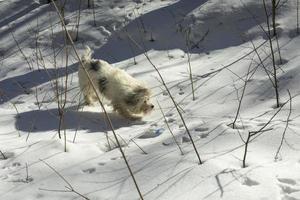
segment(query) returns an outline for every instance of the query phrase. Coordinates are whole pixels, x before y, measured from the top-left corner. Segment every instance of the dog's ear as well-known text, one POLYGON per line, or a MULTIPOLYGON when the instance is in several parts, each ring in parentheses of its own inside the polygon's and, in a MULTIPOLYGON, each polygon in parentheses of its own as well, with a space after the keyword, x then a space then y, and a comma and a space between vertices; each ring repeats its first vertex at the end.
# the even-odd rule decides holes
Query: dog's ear
POLYGON ((139 87, 135 88, 132 92, 127 95, 125 100, 126 104, 134 106, 134 105, 138 104, 138 103, 140 100, 142 98, 149 95, 149 90, 146 88, 142 87, 139 87))
POLYGON ((138 87, 133 90, 135 94, 139 95, 140 97, 149 96, 149 90, 146 88, 139 86, 141 87, 138 87))
POLYGON ((93 52, 90 48, 91 47, 86 46, 85 48, 86 48, 84 53, 81 57, 81 61, 84 63, 86 63, 90 61, 92 56, 93 52))
POLYGON ((101 64, 99 60, 91 60, 90 63, 90 69, 96 71, 98 71, 100 68, 101 64))

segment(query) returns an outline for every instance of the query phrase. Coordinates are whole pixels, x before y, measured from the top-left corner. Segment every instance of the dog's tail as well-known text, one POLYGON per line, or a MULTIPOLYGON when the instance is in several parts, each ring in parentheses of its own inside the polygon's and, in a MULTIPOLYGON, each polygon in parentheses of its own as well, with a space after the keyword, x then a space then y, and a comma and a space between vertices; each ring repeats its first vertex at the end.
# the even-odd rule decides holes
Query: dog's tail
POLYGON ((84 64, 85 63, 91 60, 93 52, 90 48, 90 47, 86 45, 85 47, 85 51, 83 55, 81 56, 81 60, 84 64))

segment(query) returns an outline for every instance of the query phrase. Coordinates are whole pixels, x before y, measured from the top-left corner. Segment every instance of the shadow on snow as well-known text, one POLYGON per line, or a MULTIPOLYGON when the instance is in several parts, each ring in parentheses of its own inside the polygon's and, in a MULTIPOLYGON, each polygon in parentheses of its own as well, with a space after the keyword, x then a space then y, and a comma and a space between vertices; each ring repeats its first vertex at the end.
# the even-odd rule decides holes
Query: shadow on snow
POLYGON ((243 35, 252 28, 265 21, 263 17, 256 16, 264 16, 264 11, 262 6, 258 3, 252 3, 246 4, 237 9, 222 12, 221 16, 219 10, 204 10, 205 14, 199 19, 193 17, 190 12, 199 7, 200 9, 208 0, 182 0, 173 4, 150 12, 136 18, 119 31, 114 32, 105 44, 98 49, 95 49, 95 57, 106 60, 111 63, 119 62, 124 60, 129 59, 148 51, 152 49, 159 50, 182 49, 185 53, 187 49, 186 41, 186 37, 183 30, 190 26, 197 25, 193 32, 198 35, 198 39, 205 38, 199 44, 196 40, 194 43, 199 45, 191 50, 192 53, 202 53, 225 48, 242 44, 247 40, 251 39, 256 34, 248 34, 245 38, 243 35), (143 49, 137 47, 132 40, 139 44, 143 49), (255 21, 248 11, 255 15, 255 21), (208 32, 207 36, 203 36, 208 32))
MULTIPOLYGON (((59 120, 58 113, 57 109, 51 109, 47 110, 35 110, 22 113, 16 116, 16 128, 21 131, 26 132, 35 132, 54 131, 58 131, 58 124, 59 120)), ((85 130, 88 132, 105 132, 111 130, 106 121, 104 113, 95 112, 79 111, 76 110, 76 107, 66 108, 64 119, 64 125, 66 130, 85 130)), ((115 130, 120 128, 145 123, 137 121, 135 122, 129 121, 120 116, 116 113, 108 113, 115 130)))

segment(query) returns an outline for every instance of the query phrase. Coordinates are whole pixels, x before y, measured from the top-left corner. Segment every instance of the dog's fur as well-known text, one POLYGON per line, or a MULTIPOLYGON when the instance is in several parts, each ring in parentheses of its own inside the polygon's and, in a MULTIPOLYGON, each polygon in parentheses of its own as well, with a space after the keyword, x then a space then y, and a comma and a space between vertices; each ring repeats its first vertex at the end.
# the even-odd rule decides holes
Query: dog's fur
MULTIPOLYGON (((150 90, 142 83, 128 74, 124 71, 120 69, 112 67, 110 64, 103 60, 92 59, 92 50, 87 46, 84 55, 80 58, 91 79, 94 85, 97 89, 97 93, 101 96, 110 101, 112 105, 114 110, 126 118, 134 120, 139 119, 144 115, 150 112, 155 106, 149 102, 150 98, 150 90)), ((78 72, 80 89, 84 97, 85 103, 88 105, 97 100, 96 95, 88 79, 84 70, 80 63, 78 72)))

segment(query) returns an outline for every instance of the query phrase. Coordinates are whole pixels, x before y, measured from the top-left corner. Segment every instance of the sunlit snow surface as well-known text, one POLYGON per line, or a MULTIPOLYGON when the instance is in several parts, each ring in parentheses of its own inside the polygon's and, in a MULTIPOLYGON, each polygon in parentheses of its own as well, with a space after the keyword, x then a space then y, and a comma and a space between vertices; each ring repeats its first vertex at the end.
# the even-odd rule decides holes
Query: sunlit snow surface
MULTIPOLYGON (((145 200, 300 200, 300 111, 300 87, 300 38, 296 32, 296 0, 280 1, 276 23, 282 63, 280 63, 277 42, 273 40, 281 104, 287 102, 274 119, 269 121, 277 111, 274 89, 266 71, 271 75, 273 71, 268 39, 262 28, 267 31, 266 19, 262 1, 252 0, 117 0, 113 1, 95 0, 95 5, 88 8, 87 0, 68 0, 65 7, 65 21, 72 38, 76 38, 79 9, 81 9, 78 36, 75 46, 81 54, 87 44, 93 49, 95 58, 107 60, 114 66, 125 70, 134 77, 143 81, 152 89, 152 101, 155 105, 155 110, 141 121, 129 121, 116 114, 109 105, 105 106, 145 200), (159 70, 177 104, 204 164, 200 165, 184 126, 156 71, 143 53, 148 55, 151 61, 159 70), (247 167, 242 169, 243 155, 248 132, 260 130, 267 123, 266 131, 249 144, 246 163, 247 167), (235 129, 230 125, 234 120, 247 78, 247 83, 235 129), (193 100, 189 68, 189 59, 192 72, 195 100, 193 100), (170 133, 157 102, 159 103, 174 136, 170 133), (285 136, 279 155, 275 158, 285 130, 285 136), (290 108, 288 89, 292 97, 290 108), (177 143, 184 152, 182 156, 177 143), (260 58, 266 68, 262 67, 260 58), (253 49, 257 47, 257 55, 253 49)), ((77 74, 78 66, 74 51, 69 47, 67 101, 63 126, 67 137, 67 152, 64 152, 64 131, 62 130, 62 139, 58 139, 58 110, 53 85, 57 76, 59 91, 63 91, 66 61, 65 35, 54 7, 41 0, 0 0, 0 152, 0 195, 0 199, 7 200, 23 199, 27 200, 40 199, 51 200, 82 199, 81 195, 92 200, 127 200, 140 199, 138 194, 103 113, 100 105, 82 106, 82 97, 79 90, 77 74), (69 183, 77 193, 68 192, 69 183), (56 69, 54 62, 54 52, 56 60, 56 69)), ((267 5, 269 13, 271 7, 267 5)))

